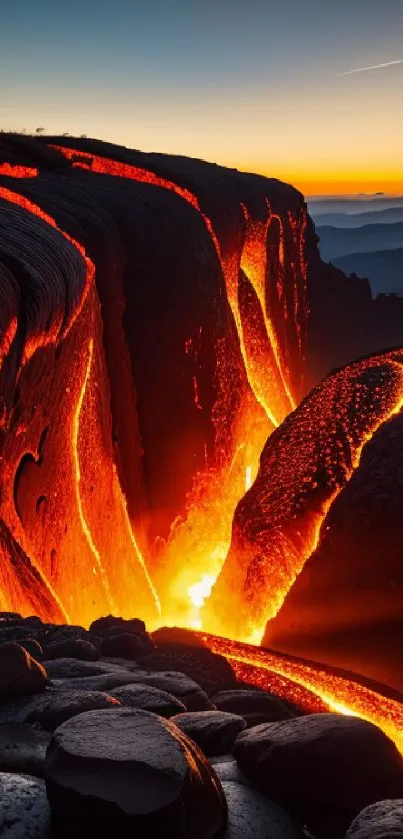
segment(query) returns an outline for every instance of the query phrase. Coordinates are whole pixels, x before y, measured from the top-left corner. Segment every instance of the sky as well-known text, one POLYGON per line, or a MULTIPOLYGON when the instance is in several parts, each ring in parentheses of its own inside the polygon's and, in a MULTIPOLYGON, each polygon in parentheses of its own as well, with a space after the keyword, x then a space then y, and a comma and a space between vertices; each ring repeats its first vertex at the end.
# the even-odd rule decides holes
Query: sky
POLYGON ((184 154, 290 181, 306 194, 370 192, 403 192, 403 0, 171 0, 12 0, 0 0, 0 129, 33 131, 40 126, 50 133, 85 134, 143 150, 184 154))

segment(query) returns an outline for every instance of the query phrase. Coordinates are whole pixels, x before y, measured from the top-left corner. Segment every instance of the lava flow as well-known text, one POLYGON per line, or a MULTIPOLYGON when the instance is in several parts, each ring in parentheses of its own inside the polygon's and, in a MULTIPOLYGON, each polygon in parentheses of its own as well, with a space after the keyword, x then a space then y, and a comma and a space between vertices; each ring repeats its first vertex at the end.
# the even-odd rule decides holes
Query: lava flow
MULTIPOLYGON (((237 415, 233 420, 224 462, 214 464, 204 472, 195 476, 193 487, 188 494, 185 511, 172 525, 163 563, 169 571, 166 577, 162 574, 158 582, 166 605, 166 620, 184 625, 200 625, 200 611, 206 597, 196 605, 193 592, 207 579, 214 582, 220 572, 230 545, 233 516, 237 504, 256 477, 261 450, 268 436, 295 406, 296 400, 274 320, 268 311, 267 284, 267 233, 272 219, 279 221, 279 216, 272 214, 266 198, 264 220, 254 219, 245 204, 241 203, 244 225, 243 244, 224 255, 211 220, 201 209, 199 200, 193 192, 149 170, 77 149, 54 144, 52 148, 61 153, 72 162, 73 167, 150 184, 175 192, 201 214, 220 261, 229 303, 236 327, 244 366, 252 398, 241 400, 237 415), (240 271, 245 278, 240 285, 240 271)), ((278 250, 280 270, 283 274, 285 255, 281 223, 278 250)), ((203 410, 199 394, 197 377, 192 375, 192 384, 197 410, 203 410)), ((278 295, 286 307, 282 284, 279 280, 278 295)), ((300 259, 303 247, 298 240, 295 251, 300 259)), ((299 323, 297 308, 298 303, 294 294, 295 322, 299 323)), ((228 388, 223 370, 221 388, 228 388)), ((184 348, 187 354, 192 345, 191 337, 184 348)), ((222 425, 221 417, 216 417, 216 426, 222 425)), ((224 434, 222 428, 218 426, 217 436, 224 434)), ((301 329, 297 329, 301 345, 301 329)), ((297 236, 295 222, 293 236, 297 236)))
POLYGON ((213 652, 223 655, 229 660, 239 679, 244 679, 268 690, 274 689, 277 694, 290 701, 311 711, 316 709, 312 694, 319 698, 325 707, 319 707, 319 710, 328 710, 338 713, 359 717, 376 725, 393 740, 403 755, 403 704, 399 701, 384 696, 356 681, 323 669, 318 665, 287 658, 272 651, 209 635, 200 634, 200 638, 208 645, 213 652), (275 676, 282 677, 282 681, 278 681, 275 676))
MULTIPOLYGON (((5 439, 0 500, 1 518, 54 599, 62 619, 86 625, 108 610, 131 618, 137 612, 151 629, 163 623, 181 625, 225 636, 200 635, 210 648, 228 658, 238 675, 313 710, 329 709, 375 722, 403 750, 403 706, 356 681, 314 665, 240 643, 241 637, 259 643, 267 621, 275 617, 299 573, 317 546, 332 503, 358 468, 366 444, 403 406, 403 354, 398 351, 380 353, 354 363, 326 377, 301 403, 308 323, 306 241, 307 214, 302 203, 291 212, 276 206, 276 193, 260 182, 255 201, 247 181, 232 182, 228 195, 237 208, 227 225, 208 212, 197 191, 143 168, 75 148, 51 144, 72 163, 61 174, 66 191, 59 202, 74 231, 85 225, 85 213, 74 218, 74 186, 90 187, 91 172, 114 177, 113 200, 99 205, 99 219, 88 213, 90 219, 82 237, 86 247, 64 231, 42 207, 15 191, 0 187, 0 199, 32 215, 65 240, 61 261, 61 282, 41 329, 35 317, 42 293, 51 295, 42 276, 39 247, 30 276, 26 263, 15 268, 15 252, 6 267, 8 274, 15 270, 26 299, 4 326, 0 347, 2 369, 16 370, 1 424, 5 439), (138 538, 143 522, 131 522, 116 465, 120 442, 111 405, 111 376, 107 366, 97 272, 108 257, 111 274, 107 279, 115 293, 113 269, 118 257, 125 263, 117 244, 125 206, 116 179, 135 181, 175 193, 201 229, 209 248, 195 259, 196 272, 205 258, 223 282, 213 302, 235 340, 226 344, 221 332, 212 329, 206 338, 214 370, 206 386, 198 355, 205 328, 194 315, 177 345, 183 361, 183 393, 178 385, 178 399, 189 400, 195 424, 210 410, 213 442, 204 438, 205 468, 194 467, 191 484, 179 515, 171 517, 168 538, 138 538), (116 239, 102 251, 95 235, 114 223, 116 239), (70 279, 71 251, 85 271, 70 279), (206 408, 205 390, 215 397, 213 408, 206 408), (237 369, 233 380, 228 374, 232 360, 237 369), (235 361, 225 356, 231 346, 235 361)), ((33 168, 1 164, 0 175, 30 181, 46 204, 56 181, 33 168)), ((143 452, 155 442, 154 414, 148 427, 145 421, 134 444, 147 497, 154 474, 141 472, 143 452)), ((2 607, 30 614, 32 601, 16 602, 11 591, 0 592, 2 607)), ((147 266, 140 261, 138 283, 148 284, 147 266)), ((33 248, 38 240, 38 227, 26 235, 33 248)), ((132 367, 134 403, 137 397, 136 366, 132 367)), ((161 325, 156 322, 154 335, 157 354, 161 325)), ((48 619, 50 607, 44 602, 41 617, 48 619)), ((150 503, 146 513, 150 519, 157 513, 150 503)), ((122 323, 127 312, 122 292, 122 323)), ((111 178, 102 180, 107 195, 111 178)), ((147 378, 147 358, 141 372, 147 378)))

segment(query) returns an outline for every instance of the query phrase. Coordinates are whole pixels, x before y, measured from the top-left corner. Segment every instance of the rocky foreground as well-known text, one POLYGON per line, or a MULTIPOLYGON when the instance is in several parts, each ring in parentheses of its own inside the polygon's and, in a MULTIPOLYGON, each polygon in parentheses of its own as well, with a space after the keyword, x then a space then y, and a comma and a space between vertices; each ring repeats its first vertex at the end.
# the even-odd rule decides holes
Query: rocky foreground
POLYGON ((238 681, 228 661, 210 651, 185 630, 161 629, 149 636, 142 620, 107 617, 94 621, 88 632, 81 627, 44 624, 37 618, 2 613, 0 627, 0 836, 6 839, 66 839, 150 837, 157 839, 302 839, 308 837, 371 839, 396 839, 403 836, 403 760, 394 744, 377 727, 356 718, 327 713, 307 714, 272 693, 238 681))

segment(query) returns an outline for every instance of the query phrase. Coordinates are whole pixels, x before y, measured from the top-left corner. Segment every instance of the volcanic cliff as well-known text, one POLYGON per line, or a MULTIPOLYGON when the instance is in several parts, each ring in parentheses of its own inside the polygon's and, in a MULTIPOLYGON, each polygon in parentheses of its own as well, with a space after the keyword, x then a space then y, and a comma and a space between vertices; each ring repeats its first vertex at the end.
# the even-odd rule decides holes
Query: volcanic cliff
MULTIPOLYGON (((31 138, 4 134, 0 136, 1 496, 1 608, 55 620, 88 623, 108 610, 129 617, 138 612, 156 626, 163 619, 216 631, 235 637, 261 637, 266 621, 276 614, 290 588, 283 610, 292 609, 292 621, 268 631, 266 641, 294 651, 294 590, 297 634, 303 615, 307 622, 297 653, 314 655, 313 635, 334 629, 325 606, 335 595, 332 577, 338 578, 341 600, 347 579, 349 603, 341 628, 360 623, 360 589, 350 583, 358 534, 350 527, 339 550, 337 522, 350 521, 348 499, 357 481, 366 484, 367 440, 378 466, 377 441, 397 421, 403 393, 401 352, 380 352, 403 343, 403 300, 372 299, 367 281, 349 278, 320 260, 314 227, 300 192, 278 181, 182 157, 148 154, 93 140, 58 137, 31 138), (326 621, 317 614, 311 627, 312 594, 319 585, 326 621), (322 542, 324 516, 330 529, 322 542), (308 607, 298 593, 305 586, 308 607), (218 576, 211 598, 200 612, 218 576)), ((379 552, 369 545, 372 587, 383 586, 379 552)), ((388 607, 366 609, 366 617, 376 624, 388 607)), ((394 512, 387 521, 398 535, 399 517, 394 512)), ((318 656, 327 661, 329 644, 323 639, 318 656)), ((364 574, 365 557, 361 547, 357 559, 364 574)), ((393 602, 399 603, 399 579, 393 590, 393 602)), ((392 493, 392 482, 376 496, 392 493)))

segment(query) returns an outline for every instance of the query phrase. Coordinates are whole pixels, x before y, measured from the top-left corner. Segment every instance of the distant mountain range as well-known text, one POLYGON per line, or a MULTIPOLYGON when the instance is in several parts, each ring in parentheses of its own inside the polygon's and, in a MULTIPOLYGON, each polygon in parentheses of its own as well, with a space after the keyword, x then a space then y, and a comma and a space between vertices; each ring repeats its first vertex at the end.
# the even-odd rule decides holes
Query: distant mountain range
POLYGON ((370 213, 374 211, 395 208, 403 208, 403 196, 382 196, 376 197, 340 197, 340 196, 321 198, 320 197, 308 199, 308 208, 312 217, 317 220, 319 215, 331 213, 356 214, 357 213, 370 213))
POLYGON ((370 253, 355 253, 340 257, 333 260, 333 264, 349 275, 354 273, 358 275, 369 279, 373 296, 383 293, 395 293, 403 295, 403 248, 398 249, 374 252, 370 253))
POLYGON ((309 212, 314 221, 319 241, 319 249, 323 260, 330 262, 348 275, 354 274, 369 280, 373 297, 379 294, 398 294, 403 296, 403 196, 390 196, 381 194, 373 196, 317 196, 308 200, 309 212))
POLYGON ((316 226, 316 231, 320 240, 320 252, 323 259, 327 261, 333 261, 339 257, 351 254, 372 252, 395 249, 403 247, 403 222, 389 224, 369 224, 355 228, 342 228, 331 226, 316 226))
MULTIPOLYGON (((367 212, 353 213, 330 213, 318 214, 316 217, 316 224, 321 226, 332 226, 340 228, 357 228, 370 224, 392 224, 398 222, 403 222, 403 206, 401 207, 389 208, 367 212)), ((315 213, 311 212, 311 216, 315 219, 315 213)))

